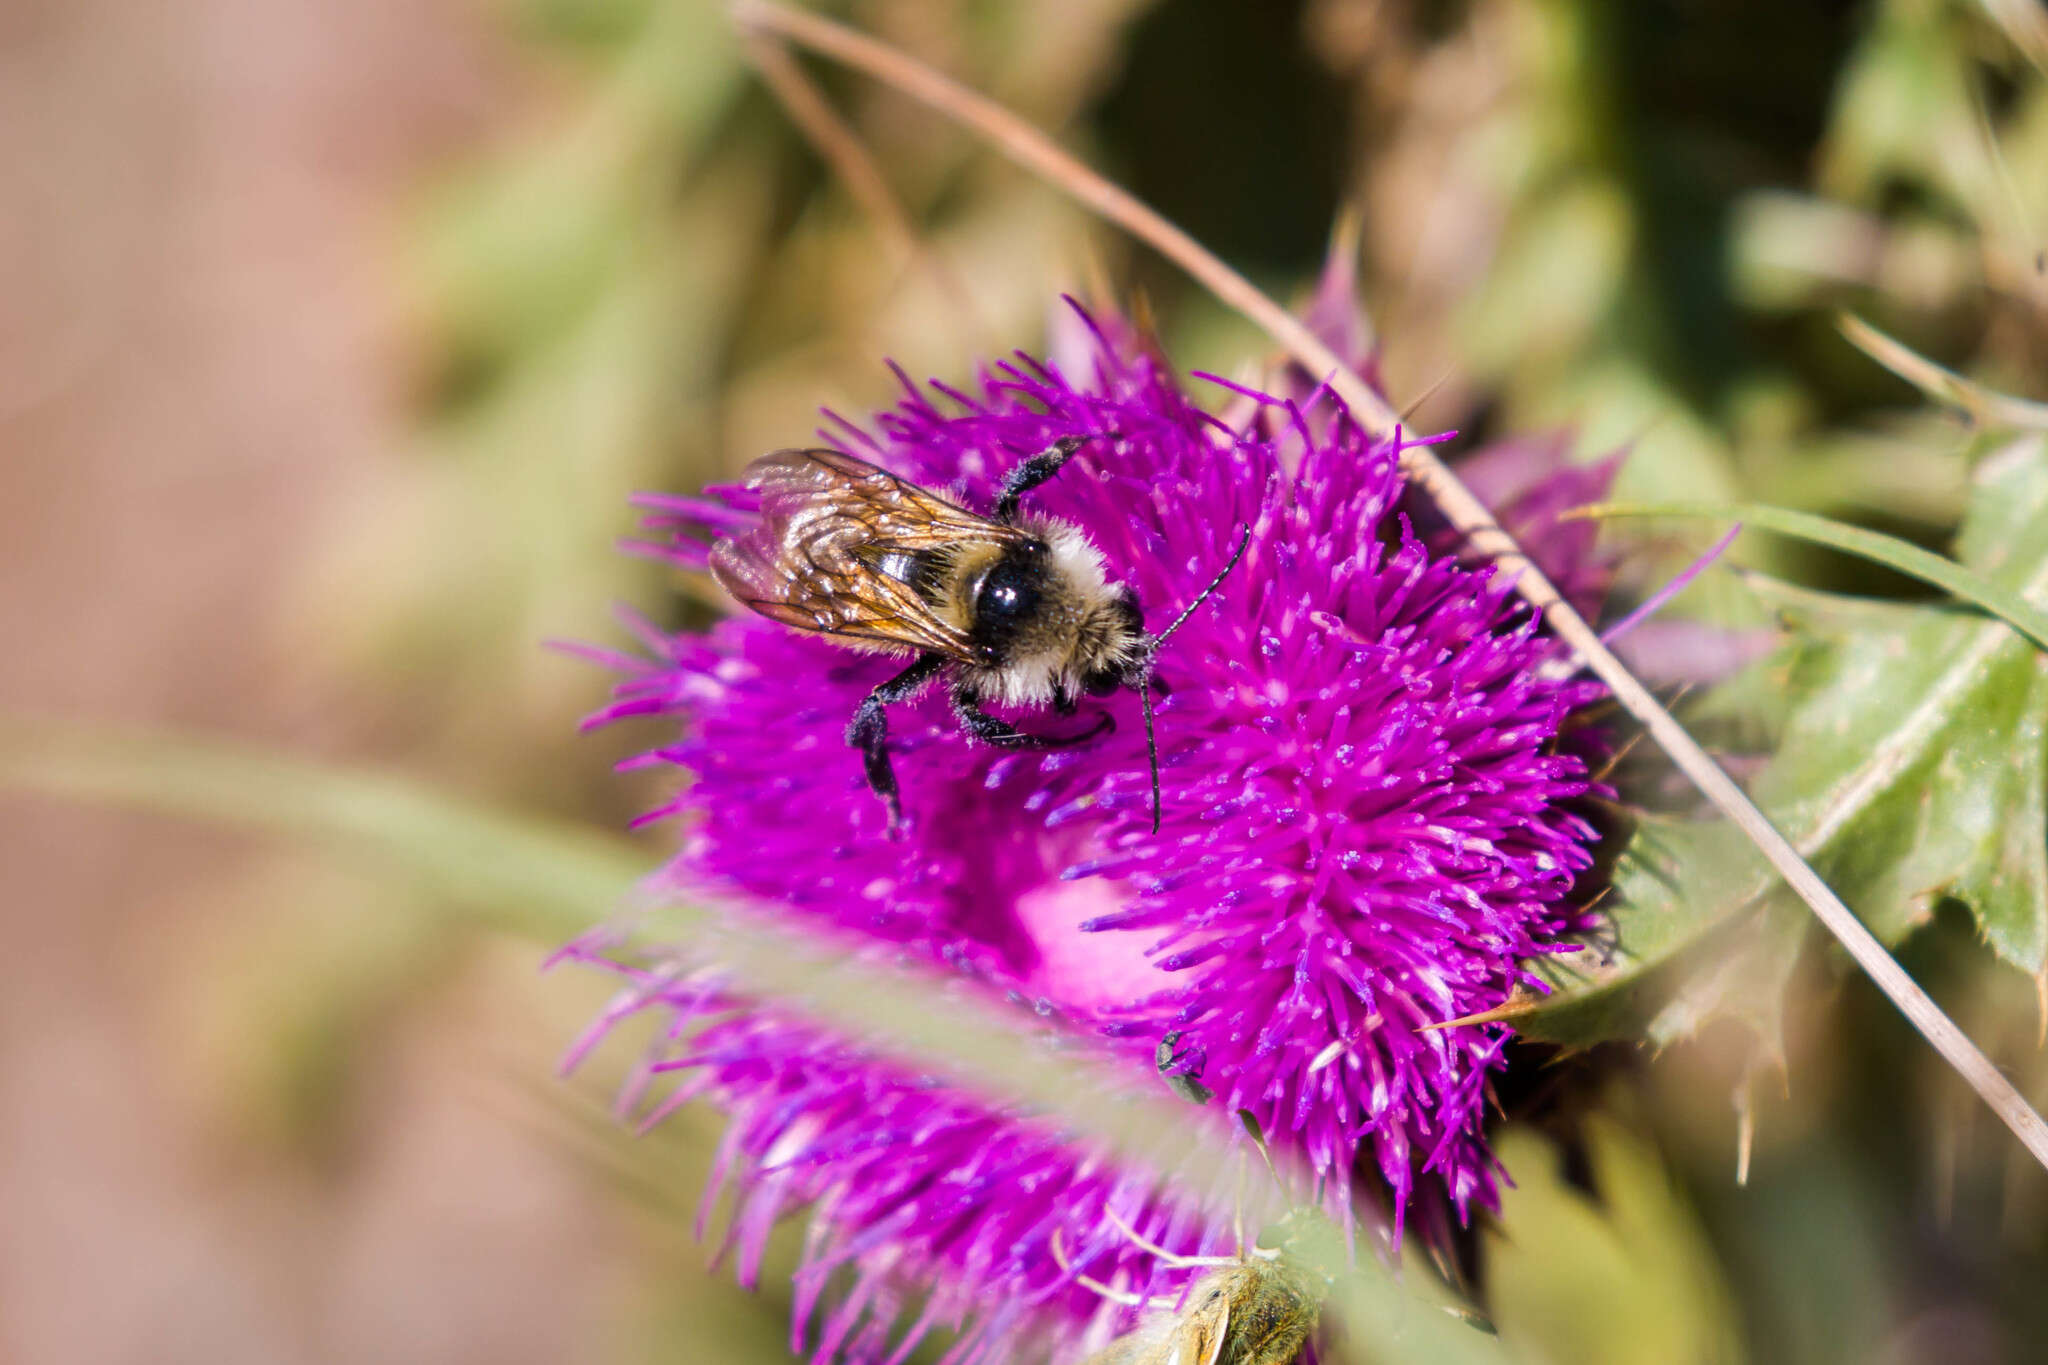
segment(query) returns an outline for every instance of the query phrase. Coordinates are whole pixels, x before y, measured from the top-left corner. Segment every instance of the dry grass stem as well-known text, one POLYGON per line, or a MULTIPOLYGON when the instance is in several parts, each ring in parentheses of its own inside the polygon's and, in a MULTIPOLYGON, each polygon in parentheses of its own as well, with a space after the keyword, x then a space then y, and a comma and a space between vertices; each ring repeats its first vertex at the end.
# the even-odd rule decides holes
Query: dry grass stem
POLYGON ((2014 45, 2040 71, 2048 74, 2048 14, 2036 0, 1981 0, 1984 9, 2014 45))
POLYGON ((1876 362, 1935 401, 1961 409, 1979 424, 2023 430, 2048 430, 2048 404, 2016 398, 1990 390, 1922 356, 1853 314, 1843 313, 1837 322, 1846 339, 1876 362))
POLYGON ((747 30, 742 35, 747 58, 793 123, 867 216, 892 257, 900 265, 923 275, 949 306, 946 312, 955 327, 979 340, 979 314, 964 283, 925 243, 855 130, 845 122, 781 42, 747 30))

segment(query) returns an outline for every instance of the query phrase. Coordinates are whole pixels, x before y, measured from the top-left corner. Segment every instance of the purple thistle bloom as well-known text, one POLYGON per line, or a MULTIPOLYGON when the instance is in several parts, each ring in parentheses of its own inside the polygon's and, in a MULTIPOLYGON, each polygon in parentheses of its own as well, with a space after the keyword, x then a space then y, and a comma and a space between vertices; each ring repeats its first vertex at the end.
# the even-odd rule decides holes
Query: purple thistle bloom
MULTIPOLYGON (((1397 442, 1374 442, 1326 392, 1295 403, 1236 388, 1229 424, 1194 406, 1161 367, 1090 326, 1087 383, 1021 354, 983 376, 980 395, 914 387, 869 430, 833 416, 832 444, 981 510, 1012 466, 1069 435, 1091 441, 1032 504, 1083 531, 1159 630, 1252 532, 1243 561, 1158 658, 1164 823, 1154 836, 1143 726, 1132 693, 1101 700, 1116 728, 1081 749, 1006 753, 966 742, 939 689, 891 710, 891 743, 908 827, 896 841, 843 733, 860 698, 902 666, 742 613, 699 635, 645 634, 649 651, 592 724, 651 713, 679 718, 681 735, 646 758, 687 769, 692 782, 651 818, 680 817, 686 834, 665 888, 738 894, 803 924, 888 946, 1128 1049, 1133 1086, 1163 1086, 1152 1059, 1164 1035, 1226 1110, 1250 1110, 1274 1142, 1299 1149, 1342 1211, 1361 1172, 1378 1173, 1398 1225, 1421 1181, 1464 1217, 1495 1204, 1496 1167, 1480 1132, 1489 1075, 1503 1064, 1504 1026, 1426 1027, 1498 1006, 1518 986, 1545 989, 1530 960, 1569 949, 1589 919, 1570 897, 1595 835, 1571 804, 1589 789, 1582 765, 1556 742, 1569 713, 1597 692, 1541 670, 1556 650, 1489 565, 1467 566, 1411 529, 1397 442)), ((1227 1226, 1154 1198, 1149 1177, 1114 1171, 1039 1128, 826 1038, 808 1024, 643 971, 620 1008, 669 1011, 665 1049, 654 1064, 732 1116, 719 1168, 745 1189, 734 1232, 746 1277, 777 1214, 817 1205, 799 1289, 799 1337, 826 1274, 848 1264, 857 1287, 825 1321, 817 1357, 882 1358, 907 1285, 935 1287, 910 1340, 934 1322, 978 1321, 949 1359, 981 1359, 1027 1314, 1061 1351, 1130 1317, 1074 1281, 1052 1252, 1057 1230, 1073 1269, 1147 1295, 1181 1288, 1190 1272, 1160 1267, 1104 1219, 1104 1207, 1174 1251, 1229 1251, 1227 1226)), ((725 486, 702 498, 646 497, 656 556, 702 570, 710 538, 753 534, 755 495, 725 486)), ((601 941, 571 951, 609 962, 601 941)))
POLYGON ((706 1098, 730 1117, 698 1219, 700 1237, 725 1186, 740 1187, 719 1255, 734 1254, 741 1283, 755 1288, 769 1232, 782 1215, 807 1207, 816 1209, 795 1281, 791 1349, 818 1360, 902 1361, 936 1325, 959 1331, 947 1365, 1030 1358, 1033 1346, 1058 1352, 1096 1345, 1131 1325, 1132 1312, 1075 1280, 1076 1273, 1142 1296, 1176 1294, 1189 1284, 1188 1273, 1164 1268, 1112 1224, 1108 1211, 1150 1240, 1185 1254, 1230 1254, 1229 1211, 1165 1202, 1153 1173, 1124 1170, 1034 1120, 878 1059, 809 1023, 724 995, 706 973, 687 978, 620 964, 595 935, 566 954, 624 971, 635 981, 572 1053, 571 1064, 629 1013, 652 1008, 667 1013, 663 1042, 640 1069, 621 1101, 631 1108, 667 1073, 683 1077, 643 1118, 650 1125, 691 1099, 706 1098), (852 1284, 824 1316, 813 1344, 805 1340, 828 1282, 850 1270, 852 1284), (923 1308, 907 1326, 900 1320, 919 1297, 923 1308))

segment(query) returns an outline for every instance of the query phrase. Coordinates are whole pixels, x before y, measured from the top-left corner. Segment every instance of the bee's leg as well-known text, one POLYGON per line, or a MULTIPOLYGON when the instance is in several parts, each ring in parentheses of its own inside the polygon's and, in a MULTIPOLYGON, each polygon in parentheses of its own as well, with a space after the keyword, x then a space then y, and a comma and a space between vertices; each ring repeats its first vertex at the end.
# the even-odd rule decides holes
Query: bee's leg
POLYGON ((1068 437, 1056 442, 1046 450, 1025 460, 1013 469, 1005 479, 994 506, 992 519, 1006 523, 1012 521, 1018 511, 1022 496, 1050 480, 1060 469, 1086 442, 1088 438, 1068 437))
POLYGON ((889 815, 889 828, 893 833, 901 824, 901 807, 898 788, 887 750, 887 724, 885 706, 911 698, 949 662, 943 655, 929 653, 921 655, 899 674, 874 688, 860 703, 846 731, 847 743, 863 752, 866 776, 871 789, 885 802, 889 815))
POLYGON ((1063 680, 1054 684, 1052 706, 1056 714, 1064 717, 1074 715, 1077 709, 1077 701, 1063 680))
POLYGON ((1092 740, 1114 726, 1113 717, 1106 711, 1099 714, 1095 723, 1086 731, 1071 736, 1049 736, 1029 734, 1020 731, 1007 722, 982 710, 980 704, 982 699, 967 682, 956 678, 950 691, 953 708, 963 728, 972 738, 997 747, 1017 749, 1051 749, 1075 746, 1092 740))

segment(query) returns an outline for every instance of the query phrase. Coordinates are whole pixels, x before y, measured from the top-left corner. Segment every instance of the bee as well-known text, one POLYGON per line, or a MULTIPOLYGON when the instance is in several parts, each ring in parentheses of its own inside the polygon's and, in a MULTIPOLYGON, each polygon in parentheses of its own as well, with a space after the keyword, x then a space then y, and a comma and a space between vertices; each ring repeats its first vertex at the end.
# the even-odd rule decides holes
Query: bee
MULTIPOLYGON (((1192 1257, 1173 1254, 1145 1240, 1111 1214, 1111 1218, 1127 1237, 1171 1267, 1212 1266, 1181 1299, 1143 1299, 1077 1274, 1074 1281, 1119 1303, 1153 1310, 1155 1315, 1084 1361, 1082 1365, 1290 1365, 1316 1330, 1328 1287, 1327 1280, 1286 1249, 1254 1247, 1236 1257, 1192 1257)), ((1064 1266, 1066 1261, 1055 1239, 1054 1256, 1064 1266)))
POLYGON ((751 530, 715 540, 708 561, 716 581, 740 603, 766 618, 861 649, 913 657, 908 666, 864 697, 846 730, 847 744, 862 752, 867 783, 885 804, 892 834, 902 825, 900 794, 887 747, 886 707, 909 700, 945 674, 954 715, 969 738, 1005 749, 1054 749, 1087 743, 1113 725, 1106 711, 1086 730, 1066 735, 1031 734, 982 709, 989 700, 1013 706, 1049 706, 1060 716, 1074 715, 1081 696, 1105 697, 1127 686, 1140 693, 1151 772, 1153 832, 1160 826, 1160 780, 1151 698, 1158 649, 1222 582, 1249 545, 1249 530, 1221 571, 1163 631, 1148 634, 1135 592, 1109 578, 1102 556, 1075 525, 1022 512, 1023 497, 1051 479, 1087 442, 1067 437, 1011 469, 986 517, 856 457, 831 449, 789 449, 766 454, 747 467, 742 484, 760 497, 760 520, 751 530))

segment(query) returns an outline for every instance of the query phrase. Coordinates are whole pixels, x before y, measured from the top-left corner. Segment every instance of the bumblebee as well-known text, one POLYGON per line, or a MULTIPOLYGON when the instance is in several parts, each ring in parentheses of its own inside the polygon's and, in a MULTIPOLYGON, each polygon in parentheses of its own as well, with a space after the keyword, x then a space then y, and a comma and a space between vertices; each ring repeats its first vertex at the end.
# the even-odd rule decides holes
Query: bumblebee
POLYGON ((1152 778, 1152 829, 1159 829, 1160 782, 1151 703, 1154 663, 1160 646, 1220 584, 1249 544, 1249 531, 1222 570, 1163 632, 1148 634, 1135 592, 1109 579, 1102 557, 1076 526, 1022 512, 1022 499, 1054 476, 1087 442, 1068 437, 1015 466, 985 518, 859 458, 832 449, 791 449, 766 454, 746 468, 742 486, 760 495, 760 521, 746 532, 717 539, 708 556, 713 577, 740 603, 771 620, 861 649, 915 657, 862 701, 846 731, 847 743, 863 753, 867 782, 887 807, 892 833, 902 824, 899 790, 887 748, 887 706, 912 699, 943 674, 960 727, 971 739, 1009 749, 1049 749, 1086 743, 1113 726, 1106 711, 1086 730, 1066 735, 1028 734, 982 708, 990 701, 1075 714, 1080 699, 1135 687, 1141 698, 1152 778))

